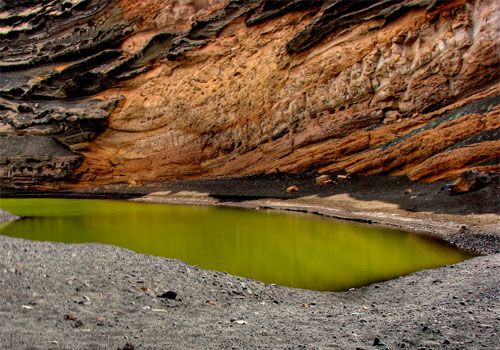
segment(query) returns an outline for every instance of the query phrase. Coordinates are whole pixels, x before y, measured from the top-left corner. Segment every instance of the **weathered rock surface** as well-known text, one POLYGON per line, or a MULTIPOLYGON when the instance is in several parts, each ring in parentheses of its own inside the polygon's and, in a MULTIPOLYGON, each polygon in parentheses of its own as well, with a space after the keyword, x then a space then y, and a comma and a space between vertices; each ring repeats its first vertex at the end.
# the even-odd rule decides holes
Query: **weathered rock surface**
POLYGON ((53 178, 59 182, 43 186, 75 186, 124 182, 132 183, 224 175, 241 175, 271 171, 294 172, 316 171, 326 173, 344 169, 349 173, 406 175, 413 180, 428 181, 459 176, 466 171, 499 172, 500 85, 499 81, 500 43, 500 4, 494 0, 445 2, 421 0, 355 2, 326 0, 281 2, 258 0, 196 0, 188 1, 47 0, 18 2, 4 1, 0 6, 0 71, 0 130, 3 147, 17 149, 17 137, 57 138, 59 150, 72 151, 73 162, 59 160, 58 152, 47 142, 40 149, 45 157, 31 158, 29 148, 21 150, 18 169, 25 158, 31 168, 43 169, 49 160, 57 170, 53 176, 43 171, 30 171, 28 175, 12 168, 12 154, 0 156, 0 181, 12 184, 41 183, 53 178))
POLYGON ((28 136, 24 137, 0 138, 0 176, 4 178, 9 178, 14 180, 18 183, 35 183, 41 179, 63 179, 69 177, 73 169, 82 160, 80 156, 66 149, 62 145, 52 138, 41 136, 28 136))

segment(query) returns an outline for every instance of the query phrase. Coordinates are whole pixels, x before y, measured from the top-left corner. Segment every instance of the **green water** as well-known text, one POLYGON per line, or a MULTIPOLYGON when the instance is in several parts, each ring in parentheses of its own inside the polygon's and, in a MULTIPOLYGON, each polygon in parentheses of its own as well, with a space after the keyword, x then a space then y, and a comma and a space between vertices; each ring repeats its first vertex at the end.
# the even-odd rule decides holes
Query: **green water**
POLYGON ((0 207, 17 215, 27 216, 27 218, 0 226, 0 234, 34 240, 55 241, 71 243, 98 242, 122 247, 145 254, 181 259, 190 264, 281 285, 311 289, 337 291, 389 279, 415 271, 458 262, 472 257, 458 250, 426 236, 370 226, 334 221, 307 215, 282 214, 273 212, 209 207, 167 205, 106 200, 52 199, 5 199, 0 199, 0 207))

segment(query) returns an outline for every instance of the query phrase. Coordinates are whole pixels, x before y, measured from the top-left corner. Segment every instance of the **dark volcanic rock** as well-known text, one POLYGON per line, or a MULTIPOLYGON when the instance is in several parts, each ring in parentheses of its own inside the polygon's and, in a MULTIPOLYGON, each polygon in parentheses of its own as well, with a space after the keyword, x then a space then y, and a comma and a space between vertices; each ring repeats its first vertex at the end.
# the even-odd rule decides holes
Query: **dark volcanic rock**
POLYGON ((9 181, 22 184, 39 182, 48 179, 62 179, 70 175, 81 159, 81 156, 70 151, 57 141, 50 137, 40 136, 27 136, 25 137, 0 137, 0 182, 9 181))
POLYGON ((60 141, 70 147, 79 143, 91 140, 98 133, 104 129, 104 123, 112 109, 116 106, 118 100, 105 101, 93 100, 48 102, 44 101, 36 103, 12 101, 0 98, 0 115, 2 123, 0 126, 0 136, 51 135, 60 141))
POLYGON ((289 53, 294 53, 302 51, 316 44, 331 32, 343 29, 361 22, 376 19, 384 19, 384 24, 413 8, 419 8, 424 7, 431 8, 436 4, 436 0, 428 0, 416 1, 410 0, 388 1, 384 0, 364 1, 354 1, 343 0, 339 1, 327 1, 321 14, 315 18, 307 27, 287 43, 286 48, 289 53))
POLYGON ((94 22, 93 19, 102 15, 102 11, 106 9, 112 0, 104 0, 54 1, 44 0, 42 1, 10 2, 1 2, 0 7, 1 14, 0 24, 3 28, 0 34, 1 43, 9 46, 9 50, 4 50, 0 54, 0 68, 3 72, 24 70, 39 67, 43 65, 77 59, 101 51, 124 35, 122 27, 127 24, 107 26, 104 20, 94 22))
MULTIPOLYGON (((460 177, 459 176, 451 186, 451 191, 456 194, 468 192, 477 190, 482 188, 491 183, 492 181, 491 177, 487 174, 473 171, 463 173, 460 177)), ((498 184, 498 179, 496 181, 498 184)))
POLYGON ((158 298, 163 298, 168 299, 175 300, 177 296, 177 293, 173 291, 168 291, 160 295, 158 295, 158 298))
POLYGON ((69 177, 83 157, 69 150, 84 150, 86 142, 91 140, 104 129, 104 124, 109 114, 116 105, 117 100, 105 101, 92 100, 74 101, 42 101, 37 103, 12 101, 0 98, 0 181, 15 184, 31 184, 46 180, 59 180, 69 177))
POLYGON ((249 26, 259 24, 264 22, 267 20, 281 16, 289 12, 310 9, 318 8, 326 3, 327 5, 333 1, 323 0, 293 0, 291 1, 266 1, 253 13, 249 17, 246 21, 246 24, 249 26))

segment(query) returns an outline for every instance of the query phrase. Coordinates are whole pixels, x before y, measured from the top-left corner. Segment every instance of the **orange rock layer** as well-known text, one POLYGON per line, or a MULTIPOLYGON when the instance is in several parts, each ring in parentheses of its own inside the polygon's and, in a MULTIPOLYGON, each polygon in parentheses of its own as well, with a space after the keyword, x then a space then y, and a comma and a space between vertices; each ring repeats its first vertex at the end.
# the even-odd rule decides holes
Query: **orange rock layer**
MULTIPOLYGON (((252 25, 236 11, 227 24, 204 44, 174 57, 149 61, 148 70, 100 92, 93 99, 120 101, 108 118, 103 132, 80 148, 83 160, 65 187, 124 182, 134 183, 204 177, 241 175, 276 171, 297 173, 310 171, 327 172, 342 170, 356 174, 408 175, 411 180, 430 181, 458 176, 463 171, 474 169, 498 172, 500 115, 499 53, 500 49, 500 2, 493 0, 470 1, 456 0, 430 7, 411 8, 394 19, 372 16, 331 31, 314 45, 296 52, 286 51, 290 41, 315 23, 324 8, 296 9, 252 25)), ((142 50, 153 36, 163 31, 178 32, 189 29, 193 19, 209 18, 226 5, 223 1, 208 0, 179 3, 151 0, 133 1, 121 0, 117 5, 126 21, 135 21, 135 29, 121 45, 124 55, 132 55, 142 50)))
POLYGON ((499 95, 497 80, 499 57, 498 27, 492 19, 499 17, 499 4, 493 1, 484 1, 472 4, 464 1, 456 1, 433 12, 414 11, 385 26, 374 19, 327 37, 319 44, 301 54, 289 55, 283 51, 284 43, 312 20, 307 12, 295 12, 257 26, 247 27, 242 20, 237 20, 203 48, 189 53, 180 61, 160 63, 153 71, 129 81, 119 89, 105 92, 100 98, 124 97, 124 103, 110 116, 108 129, 91 144, 76 177, 82 182, 152 181, 209 176, 250 174, 278 169, 283 172, 332 171, 343 169, 351 173, 372 174, 407 174, 413 180, 433 180, 453 176, 487 160, 498 158, 498 141, 480 143, 451 151, 446 151, 452 146, 481 132, 499 128, 498 106, 490 106, 490 111, 459 116, 436 127, 421 132, 391 147, 380 148, 386 143, 432 123, 448 112, 445 106, 462 101, 463 105, 481 97, 499 95), (435 108, 438 112, 424 113, 435 108))

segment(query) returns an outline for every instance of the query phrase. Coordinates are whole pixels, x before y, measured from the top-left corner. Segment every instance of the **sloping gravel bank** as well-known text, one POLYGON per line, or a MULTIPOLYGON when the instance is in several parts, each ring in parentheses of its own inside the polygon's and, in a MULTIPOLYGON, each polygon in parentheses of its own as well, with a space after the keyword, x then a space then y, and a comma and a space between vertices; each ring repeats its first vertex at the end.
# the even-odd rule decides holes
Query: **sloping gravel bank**
POLYGON ((19 219, 19 217, 8 212, 0 208, 0 224, 13 221, 19 219))
POLYGON ((137 254, 124 249, 96 244, 71 245, 58 243, 34 242, 0 236, 0 349, 194 349, 419 349, 495 349, 500 345, 500 254, 476 258, 454 265, 419 272, 393 280, 350 291, 334 293, 300 290, 265 284, 187 265, 180 261, 137 254))

